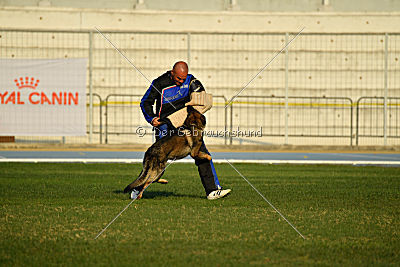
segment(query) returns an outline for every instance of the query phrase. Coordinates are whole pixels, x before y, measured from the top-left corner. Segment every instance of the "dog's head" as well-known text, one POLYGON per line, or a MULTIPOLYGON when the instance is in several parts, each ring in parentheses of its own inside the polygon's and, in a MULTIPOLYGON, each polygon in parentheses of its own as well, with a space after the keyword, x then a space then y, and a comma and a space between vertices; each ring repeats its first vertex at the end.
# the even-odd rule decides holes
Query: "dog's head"
POLYGON ((188 114, 183 126, 190 128, 194 127, 200 129, 204 129, 206 125, 206 119, 204 115, 199 112, 191 106, 188 106, 187 108, 188 114))

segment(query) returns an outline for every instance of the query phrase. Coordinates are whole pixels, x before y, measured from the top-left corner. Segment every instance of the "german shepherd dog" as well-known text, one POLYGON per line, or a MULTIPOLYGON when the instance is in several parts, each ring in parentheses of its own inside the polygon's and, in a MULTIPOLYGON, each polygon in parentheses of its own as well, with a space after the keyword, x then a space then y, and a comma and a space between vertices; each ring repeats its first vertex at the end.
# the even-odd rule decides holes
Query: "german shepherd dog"
POLYGON ((124 193, 128 193, 134 190, 139 192, 137 199, 141 199, 144 189, 152 183, 157 181, 166 167, 167 161, 172 159, 174 160, 183 158, 190 154, 192 158, 199 159, 204 159, 211 160, 211 156, 203 152, 199 151, 203 141, 202 137, 204 128, 206 124, 206 117, 196 110, 191 106, 187 106, 188 114, 183 125, 186 131, 179 131, 177 135, 166 136, 166 137, 160 139, 150 147, 148 149, 145 154, 143 162, 143 168, 138 178, 130 184, 124 189, 124 193))

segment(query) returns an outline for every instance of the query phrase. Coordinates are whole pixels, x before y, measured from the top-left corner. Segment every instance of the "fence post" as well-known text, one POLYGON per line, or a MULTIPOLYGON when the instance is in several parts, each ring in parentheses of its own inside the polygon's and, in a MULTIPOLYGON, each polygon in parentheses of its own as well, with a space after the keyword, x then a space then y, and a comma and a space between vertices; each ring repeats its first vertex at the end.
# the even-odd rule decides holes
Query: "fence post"
POLYGON ((384 66, 384 144, 386 147, 387 143, 387 107, 388 87, 388 33, 385 33, 385 47, 384 66))
POLYGON ((229 135, 230 141, 230 145, 232 145, 233 141, 232 136, 231 132, 232 134, 233 124, 233 101, 229 104, 230 106, 230 131, 229 135))
POLYGON ((356 105, 356 146, 360 145, 359 144, 359 109, 360 101, 361 101, 363 97, 361 97, 357 100, 356 105))
MULTIPOLYGON (((288 47, 286 47, 285 50, 285 145, 289 144, 288 143, 288 73, 288 65, 289 67, 288 61, 289 57, 288 52, 288 47)), ((289 33, 285 33, 285 42, 287 46, 289 38, 289 33)))
POLYGON ((93 36, 93 31, 90 31, 89 34, 89 143, 92 143, 93 131, 93 101, 92 82, 92 56, 93 36))
POLYGON ((191 45, 190 47, 191 43, 191 35, 189 31, 187 34, 187 63, 190 68, 191 66, 190 67, 191 52, 191 45))
MULTIPOLYGON (((225 130, 224 135, 225 135, 224 140, 224 144, 227 145, 227 128, 228 130, 227 121, 228 112, 227 114, 227 108, 224 108, 224 132, 225 130)), ((227 100, 224 95, 223 97, 224 101, 224 105, 227 105, 227 100)))
POLYGON ((350 102, 350 146, 352 149, 353 145, 353 102, 351 98, 348 98, 350 102))
POLYGON ((102 139, 103 141, 102 128, 102 109, 103 101, 99 95, 98 94, 99 101, 100 99, 99 103, 100 101, 99 110, 99 128, 100 140, 100 144, 104 143, 103 142, 102 139))
POLYGON ((108 99, 110 96, 109 94, 106 98, 104 104, 105 102, 105 144, 108 144, 108 99))

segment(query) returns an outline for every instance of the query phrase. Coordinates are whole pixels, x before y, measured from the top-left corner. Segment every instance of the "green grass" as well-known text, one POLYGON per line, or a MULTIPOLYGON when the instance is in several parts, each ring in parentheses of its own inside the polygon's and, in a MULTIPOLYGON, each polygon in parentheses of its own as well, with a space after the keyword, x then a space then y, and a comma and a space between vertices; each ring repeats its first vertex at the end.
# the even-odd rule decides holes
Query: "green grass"
POLYGON ((153 184, 145 191, 143 199, 135 202, 95 241, 94 237, 131 201, 121 191, 140 172, 141 166, 137 164, 45 164, 1 163, 0 168, 0 264, 5 266, 18 265, 49 265, 126 266, 130 265, 151 266, 216 265, 225 266, 249 265, 354 265, 400 265, 400 170, 396 168, 339 166, 311 166, 235 164, 236 168, 307 237, 304 241, 228 164, 217 164, 216 168, 222 185, 233 190, 231 195, 223 199, 212 201, 206 199, 195 164, 171 164, 164 177, 171 182, 167 185, 153 184))

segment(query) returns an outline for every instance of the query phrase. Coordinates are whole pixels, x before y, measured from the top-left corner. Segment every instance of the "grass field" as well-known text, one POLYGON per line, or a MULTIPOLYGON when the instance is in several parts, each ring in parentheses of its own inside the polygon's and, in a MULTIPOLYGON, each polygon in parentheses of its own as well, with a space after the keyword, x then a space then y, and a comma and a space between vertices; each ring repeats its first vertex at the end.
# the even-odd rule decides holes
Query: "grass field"
POLYGON ((1 230, 0 235, 0 263, 5 266, 20 265, 82 265, 147 266, 156 265, 179 266, 191 264, 196 265, 293 265, 400 265, 400 169, 379 167, 266 165, 248 164, 235 164, 236 168, 306 236, 305 241, 227 164, 217 164, 216 168, 222 184, 233 190, 231 195, 223 199, 212 201, 206 199, 194 164, 171 164, 164 177, 171 182, 167 185, 153 184, 147 189, 142 200, 135 202, 95 241, 94 237, 131 201, 121 191, 141 170, 140 164, 58 164, 0 163, 1 230))

